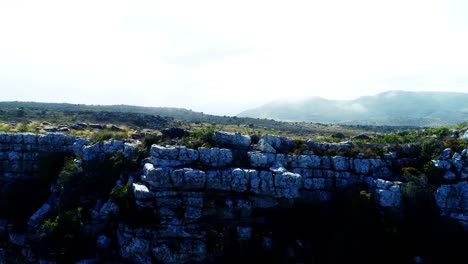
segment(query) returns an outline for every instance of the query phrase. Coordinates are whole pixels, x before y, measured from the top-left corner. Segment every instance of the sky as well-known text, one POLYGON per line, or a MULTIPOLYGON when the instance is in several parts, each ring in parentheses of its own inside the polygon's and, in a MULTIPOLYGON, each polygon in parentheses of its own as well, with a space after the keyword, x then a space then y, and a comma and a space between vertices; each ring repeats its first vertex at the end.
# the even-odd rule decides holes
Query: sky
POLYGON ((374 0, 264 1, 257 0, 137 1, 86 1, 42 1, 0 0, 0 101, 27 101, 93 104, 128 104, 132 105, 180 107, 220 115, 235 115, 243 110, 275 100, 296 100, 316 96, 332 99, 352 99, 391 90, 468 92, 468 0, 403 0, 381 1, 374 0))

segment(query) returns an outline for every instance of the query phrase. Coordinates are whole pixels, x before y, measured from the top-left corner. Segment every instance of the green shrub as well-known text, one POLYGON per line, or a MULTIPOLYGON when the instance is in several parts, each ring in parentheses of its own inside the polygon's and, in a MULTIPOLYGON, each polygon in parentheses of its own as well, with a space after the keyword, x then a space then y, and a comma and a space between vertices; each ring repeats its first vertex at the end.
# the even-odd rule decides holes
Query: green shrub
POLYGON ((208 129, 204 129, 196 130, 191 132, 186 136, 182 138, 182 144, 187 147, 190 148, 196 149, 200 147, 215 147, 217 146, 216 142, 214 138, 214 130, 211 128, 206 128, 208 129))
POLYGON ((134 202, 134 197, 132 191, 132 189, 130 183, 126 183, 128 184, 121 185, 116 187, 112 190, 110 194, 110 198, 118 205, 120 209, 126 210, 130 209, 130 208, 134 202))

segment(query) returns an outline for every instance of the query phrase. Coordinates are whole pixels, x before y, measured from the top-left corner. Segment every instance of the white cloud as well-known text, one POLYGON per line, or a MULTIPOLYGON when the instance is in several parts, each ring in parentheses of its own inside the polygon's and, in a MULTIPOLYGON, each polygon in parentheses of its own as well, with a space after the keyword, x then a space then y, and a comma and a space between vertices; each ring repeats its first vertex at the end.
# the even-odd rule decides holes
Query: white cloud
POLYGON ((202 111, 233 114, 245 107, 276 99, 312 96, 321 96, 329 98, 349 98, 377 93, 388 89, 468 91, 468 32, 467 21, 460 9, 467 9, 463 2, 422 0, 410 1, 399 0, 386 2, 366 0, 350 1, 269 1, 4 1, 0 3, 0 86, 2 90, 2 100, 24 100, 63 101, 99 104, 119 103, 184 107, 202 111))

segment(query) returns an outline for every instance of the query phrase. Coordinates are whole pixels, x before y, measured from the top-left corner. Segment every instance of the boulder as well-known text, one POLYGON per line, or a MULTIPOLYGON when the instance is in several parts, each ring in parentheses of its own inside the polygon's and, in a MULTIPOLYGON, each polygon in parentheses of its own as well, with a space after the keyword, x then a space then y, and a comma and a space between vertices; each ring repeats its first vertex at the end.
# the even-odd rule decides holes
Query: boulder
POLYGON ((49 204, 48 203, 44 203, 30 218, 28 221, 28 225, 33 228, 37 227, 43 223, 47 218, 50 212, 51 208, 49 204))
POLYGON ((342 133, 338 132, 331 135, 332 138, 344 139, 347 137, 342 133))
POLYGON ((161 131, 161 132, 164 137, 173 138, 180 138, 185 136, 189 134, 189 132, 188 131, 181 128, 166 128, 161 131))
POLYGON ((299 197, 299 190, 302 186, 303 185, 302 176, 299 174, 297 174, 289 172, 285 172, 281 174, 275 174, 274 179, 274 181, 276 189, 276 197, 281 198, 285 198, 290 199, 299 197))
POLYGON ((394 182, 386 181, 378 178, 375 182, 377 188, 374 192, 375 201, 379 206, 384 207, 399 207, 401 203, 401 199, 400 182, 394 182))
POLYGON ((371 137, 365 134, 360 134, 358 135, 353 137, 353 139, 362 140, 367 140, 371 139, 371 137))
POLYGON ((102 144, 100 143, 94 143, 96 144, 85 146, 83 146, 82 149, 81 153, 83 161, 88 161, 102 158, 103 157, 102 148, 102 144))
POLYGON ((276 153, 276 150, 268 143, 263 139, 260 139, 255 149, 265 153, 276 153))
POLYGON ((448 210, 461 211, 468 212, 468 182, 465 181, 454 184, 446 184, 442 185, 435 191, 434 195, 436 203, 438 207, 444 210, 448 210))
POLYGON ((447 148, 443 150, 441 155, 441 159, 444 160, 446 160, 450 159, 450 158, 452 154, 452 150, 451 148, 447 148))
POLYGON ((221 167, 226 166, 232 163, 233 161, 233 155, 232 150, 228 149, 212 148, 208 148, 200 147, 198 150, 200 158, 200 162, 207 166, 212 167, 221 167))
POLYGON ((459 138, 466 140, 468 140, 468 130, 459 138))
POLYGON ((339 156, 335 156, 331 158, 332 162, 332 166, 335 170, 340 171, 345 171, 349 170, 349 159, 345 157, 339 156))
POLYGON ((248 136, 243 135, 239 133, 231 133, 220 131, 216 131, 218 132, 214 132, 214 138, 217 143, 220 147, 239 149, 248 149, 251 143, 251 138, 248 136))
POLYGON ((284 137, 269 135, 264 135, 257 144, 259 145, 263 144, 270 151, 263 151, 265 152, 274 153, 278 152, 279 153, 285 153, 289 152, 294 145, 292 141, 284 137), (275 151, 276 152, 272 152, 272 150, 267 146, 271 146, 275 151))

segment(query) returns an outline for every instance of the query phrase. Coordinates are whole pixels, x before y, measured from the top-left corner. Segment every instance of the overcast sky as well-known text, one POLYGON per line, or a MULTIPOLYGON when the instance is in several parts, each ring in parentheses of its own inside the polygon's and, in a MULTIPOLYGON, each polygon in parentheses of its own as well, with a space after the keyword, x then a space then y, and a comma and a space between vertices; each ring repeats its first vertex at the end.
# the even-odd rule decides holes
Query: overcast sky
POLYGON ((219 114, 236 114, 244 109, 274 100, 318 96, 331 99, 351 99, 364 95, 371 95, 388 90, 468 92, 468 1, 397 0, 387 1, 369 0, 269 1, 202 1, 135 1, 63 1, 40 1, 0 0, 0 102, 10 100, 96 104, 126 104, 150 106, 172 106, 219 114))

